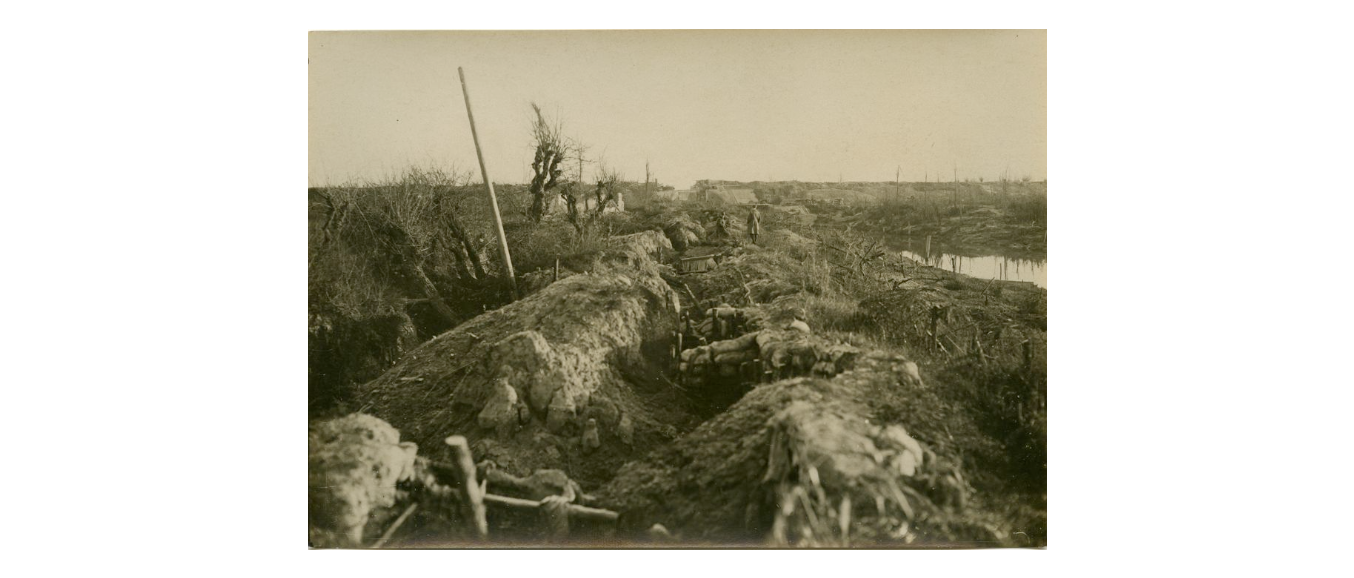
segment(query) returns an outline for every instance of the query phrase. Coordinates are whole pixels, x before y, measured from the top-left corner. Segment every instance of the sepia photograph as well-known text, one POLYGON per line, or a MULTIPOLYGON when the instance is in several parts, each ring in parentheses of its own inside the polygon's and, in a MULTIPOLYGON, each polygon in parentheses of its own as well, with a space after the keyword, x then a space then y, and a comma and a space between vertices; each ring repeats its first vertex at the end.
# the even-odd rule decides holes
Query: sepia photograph
POLYGON ((450 31, 311 31, 308 35, 308 545, 313 549, 607 548, 733 548, 926 549, 1047 548, 1047 321, 1048 287, 1047 39, 1045 30, 728 30, 450 31))

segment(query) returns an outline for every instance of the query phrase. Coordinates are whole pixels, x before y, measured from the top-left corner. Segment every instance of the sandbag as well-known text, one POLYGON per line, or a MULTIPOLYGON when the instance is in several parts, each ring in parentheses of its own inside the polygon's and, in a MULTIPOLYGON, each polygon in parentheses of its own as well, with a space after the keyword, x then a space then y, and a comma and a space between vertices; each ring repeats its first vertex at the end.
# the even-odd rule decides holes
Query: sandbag
POLYGON ((714 342, 709 345, 710 349, 716 354, 750 350, 756 348, 756 334, 748 334, 737 338, 714 342))
POLYGON ((714 357, 714 363, 721 365, 736 365, 752 361, 756 358, 755 352, 749 351, 737 352, 719 354, 714 357))
POLYGON ((778 349, 769 357, 763 357, 765 364, 772 369, 778 369, 790 366, 793 359, 789 352, 783 349, 778 349))
POLYGON ((789 344, 789 348, 792 354, 797 358, 811 359, 815 362, 821 357, 820 352, 820 348, 811 343, 802 341, 789 344))
POLYGON ((687 349, 681 353, 682 362, 691 365, 695 365, 712 362, 713 354, 709 346, 700 346, 695 348, 687 349))
POLYGON ((809 354, 797 354, 793 356, 794 364, 794 368, 799 372, 809 372, 817 362, 816 356, 809 354))

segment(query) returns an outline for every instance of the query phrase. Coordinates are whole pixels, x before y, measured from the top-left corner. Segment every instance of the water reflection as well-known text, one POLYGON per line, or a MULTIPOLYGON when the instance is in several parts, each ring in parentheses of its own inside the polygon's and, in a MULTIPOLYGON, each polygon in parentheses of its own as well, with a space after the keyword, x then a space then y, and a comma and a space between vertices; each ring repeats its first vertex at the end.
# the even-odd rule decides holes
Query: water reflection
POLYGON ((899 251, 902 255, 926 264, 979 279, 995 279, 1031 282, 1040 287, 1047 288, 1046 271, 1046 260, 1034 260, 1016 259, 998 256, 967 257, 940 252, 933 248, 929 259, 923 255, 907 250, 899 251))

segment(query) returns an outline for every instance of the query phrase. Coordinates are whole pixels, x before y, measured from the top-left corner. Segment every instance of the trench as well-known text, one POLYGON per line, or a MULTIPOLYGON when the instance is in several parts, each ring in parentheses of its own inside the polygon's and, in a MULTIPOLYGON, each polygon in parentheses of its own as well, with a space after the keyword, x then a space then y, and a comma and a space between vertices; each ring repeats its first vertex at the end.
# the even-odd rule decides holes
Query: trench
MULTIPOLYGON (((477 464, 487 461, 517 476, 533 475, 542 468, 559 469, 586 494, 613 484, 650 492, 653 488, 616 479, 623 468, 654 462, 655 475, 676 478, 682 467, 666 459, 690 459, 691 452, 677 443, 704 424, 725 417, 701 435, 732 450, 740 444, 759 447, 740 463, 753 464, 766 456, 761 442, 750 442, 749 432, 761 431, 773 406, 764 390, 757 389, 761 406, 737 414, 727 411, 763 382, 794 375, 767 375, 757 355, 732 365, 710 360, 719 367, 695 380, 682 367, 681 351, 749 334, 756 326, 746 321, 693 329, 711 316, 670 281, 637 266, 639 273, 627 279, 596 273, 558 280, 540 291, 550 293, 476 317, 424 344, 375 381, 363 385, 362 405, 418 443, 419 456, 444 461, 448 458, 440 441, 449 435, 466 435, 477 464), (648 423, 636 424, 633 441, 619 442, 616 431, 599 413, 601 447, 588 451, 579 446, 588 442, 580 422, 593 420, 583 411, 560 428, 547 427, 550 413, 534 407, 530 419, 505 436, 476 423, 476 414, 485 406, 496 368, 515 365, 544 367, 549 380, 568 377, 550 364, 592 365, 594 384, 585 392, 594 406, 600 398, 621 407, 622 415, 642 416, 648 423), (630 346, 621 357, 602 357, 572 348, 580 332, 596 334, 603 329, 629 334, 630 346), (565 361, 534 352, 524 358, 498 347, 527 332, 540 332, 565 361), (656 305, 664 299, 655 286, 676 292, 683 311, 698 311, 686 318, 656 305), (636 315, 601 318, 616 304, 633 307, 636 315), (571 324, 594 324, 588 328, 570 328, 571 324), (638 285, 650 291, 637 298, 638 285)), ((393 547, 448 547, 455 533, 436 513, 416 512, 393 547)), ((544 537, 537 517, 498 513, 493 524, 493 544, 537 545, 559 541, 544 537)), ((720 453, 707 463, 726 477, 718 483, 739 484, 721 497, 737 497, 763 491, 755 482, 762 474, 724 469, 732 456, 720 453)), ((741 528, 729 535, 751 540, 766 534, 765 523, 754 524, 755 531, 742 524, 718 522, 712 528, 741 528)), ((603 529, 580 526, 569 542, 581 544, 605 535, 603 529)), ((526 396, 540 380, 513 374, 513 384, 526 396)), ((612 544, 630 546, 644 542, 643 537, 616 534, 608 537, 612 544)), ((584 346, 597 346, 598 335, 583 335, 584 346)), ((754 517, 765 522, 768 510, 754 517)))

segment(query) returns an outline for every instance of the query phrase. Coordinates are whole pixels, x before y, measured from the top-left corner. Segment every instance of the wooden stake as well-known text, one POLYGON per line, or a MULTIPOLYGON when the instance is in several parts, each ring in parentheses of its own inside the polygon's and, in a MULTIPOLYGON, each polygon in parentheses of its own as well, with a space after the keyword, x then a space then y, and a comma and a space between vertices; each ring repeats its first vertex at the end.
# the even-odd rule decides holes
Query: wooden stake
POLYGON ((477 538, 481 540, 487 539, 488 535, 487 521, 483 501, 483 490, 476 479, 476 470, 466 437, 461 436, 451 436, 445 439, 445 443, 450 447, 453 457, 453 465, 457 471, 458 480, 461 486, 462 497, 466 508, 466 515, 472 521, 474 532, 477 538))
POLYGON ((930 336, 939 346, 938 330, 937 326, 940 313, 939 309, 933 308, 931 312, 931 321, 930 336))
POLYGON ((555 261, 554 271, 554 275, 553 280, 558 282, 559 277, 560 263, 558 257, 555 261))
POLYGON ((398 517, 376 542, 369 547, 373 549, 378 549, 382 547, 386 544, 396 531, 418 507, 418 503, 413 503, 398 517))
POLYGON ((494 219, 496 231, 500 246, 501 254, 510 284, 514 301, 518 298, 518 293, 515 275, 505 235, 493 185, 487 170, 475 124, 465 76, 462 68, 458 66, 458 73, 463 91, 463 95, 482 176, 486 185, 494 219))

